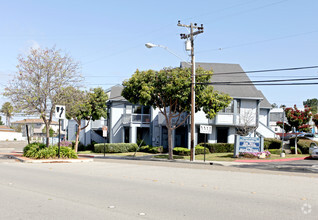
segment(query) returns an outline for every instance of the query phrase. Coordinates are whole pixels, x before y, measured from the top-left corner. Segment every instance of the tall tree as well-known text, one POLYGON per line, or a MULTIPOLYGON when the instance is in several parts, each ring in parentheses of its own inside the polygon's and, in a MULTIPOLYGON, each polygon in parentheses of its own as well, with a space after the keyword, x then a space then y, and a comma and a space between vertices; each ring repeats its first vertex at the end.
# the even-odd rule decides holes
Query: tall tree
POLYGON ((55 105, 63 103, 63 98, 62 94, 63 88, 70 86, 78 86, 78 84, 82 79, 79 74, 79 63, 73 61, 70 56, 61 52, 54 47, 51 49, 48 48, 44 49, 31 49, 29 55, 20 55, 18 58, 18 66, 17 64, 18 73, 5 89, 4 95, 10 98, 15 108, 27 114, 38 114, 43 120, 46 126, 46 145, 49 146, 49 129, 53 118, 53 114, 55 110, 55 105))
POLYGON ((66 117, 69 119, 73 119, 77 122, 78 128, 76 133, 76 137, 74 149, 77 153, 78 148, 79 138, 80 131, 85 129, 89 125, 90 121, 98 120, 102 117, 106 118, 107 115, 106 104, 108 97, 104 90, 101 88, 96 88, 92 89, 88 92, 82 91, 76 88, 72 87, 67 87, 64 91, 66 110, 66 117), (82 126, 82 120, 88 121, 82 126))
MULTIPOLYGON (((290 107, 285 109, 285 113, 287 120, 287 126, 288 126, 295 129, 296 132, 299 131, 300 132, 310 132, 310 126, 308 123, 312 115, 310 107, 306 106, 305 105, 305 109, 303 111, 298 109, 296 105, 294 105, 294 109, 290 107)), ((297 154, 297 133, 296 133, 295 146, 295 154, 297 154)), ((277 122, 277 125, 281 127, 282 127, 283 122, 277 122)))
MULTIPOLYGON (((183 124, 190 115, 191 107, 191 68, 166 68, 159 71, 150 70, 146 71, 141 71, 137 70, 133 76, 127 81, 123 82, 124 88, 121 95, 133 104, 139 104, 147 106, 151 106, 158 109, 165 118, 167 130, 168 130, 168 139, 169 159, 173 160, 172 147, 172 130, 176 129, 183 124)), ((229 105, 232 99, 230 96, 214 91, 212 86, 206 84, 210 82, 212 76, 212 72, 203 70, 202 68, 198 68, 196 71, 197 76, 195 89, 196 99, 196 112, 201 109, 205 112, 207 117, 211 119, 221 110, 229 105)))
POLYGON ((303 105, 306 106, 310 107, 311 108, 311 112, 314 114, 318 113, 317 109, 318 107, 318 100, 315 98, 311 99, 307 99, 306 101, 303 101, 303 105))
POLYGON ((2 117, 0 115, 0 125, 4 125, 2 121, 2 117))
POLYGON ((10 119, 12 118, 13 114, 13 107, 10 102, 5 102, 2 106, 2 107, 0 111, 1 112, 6 116, 6 125, 10 127, 10 119))

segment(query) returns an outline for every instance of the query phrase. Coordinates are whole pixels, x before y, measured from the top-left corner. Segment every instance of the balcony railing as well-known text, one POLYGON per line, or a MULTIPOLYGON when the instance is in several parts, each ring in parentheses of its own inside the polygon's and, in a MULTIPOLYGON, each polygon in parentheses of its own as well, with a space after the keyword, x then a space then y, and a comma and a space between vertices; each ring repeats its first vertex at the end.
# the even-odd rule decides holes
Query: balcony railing
POLYGON ((123 115, 123 123, 126 124, 130 123, 143 124, 149 124, 150 122, 150 114, 125 114, 127 115, 123 115))

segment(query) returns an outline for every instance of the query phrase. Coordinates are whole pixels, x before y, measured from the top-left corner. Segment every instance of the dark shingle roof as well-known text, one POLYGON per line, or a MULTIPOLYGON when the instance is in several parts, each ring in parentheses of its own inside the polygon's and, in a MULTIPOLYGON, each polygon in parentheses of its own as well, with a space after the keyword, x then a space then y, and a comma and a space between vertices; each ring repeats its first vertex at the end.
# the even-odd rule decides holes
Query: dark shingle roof
MULTIPOLYGON (((229 82, 227 81, 236 82, 240 82, 244 81, 253 83, 251 81, 239 64, 212 63, 204 63, 198 62, 200 63, 196 63, 196 68, 200 67, 206 70, 212 70, 214 74, 212 77, 212 82, 229 82), (228 73, 237 73, 235 74, 226 74, 228 73)), ((217 91, 225 93, 229 95, 234 98, 258 99, 262 99, 263 98, 258 91, 254 85, 212 85, 217 91)), ((190 67, 190 65, 184 62, 181 62, 181 67, 190 67)))
MULTIPOLYGON (((204 63, 198 62, 200 63, 196 63, 196 68, 201 67, 206 70, 212 70, 214 74, 212 77, 212 82, 224 82, 228 81, 235 82, 247 81, 252 83, 252 82, 244 71, 239 64, 212 63, 204 63), (228 73, 232 73, 234 72, 238 74, 226 74, 228 73)), ((255 99, 262 100, 261 104, 261 108, 270 108, 270 104, 261 91, 257 90, 254 85, 237 85, 233 86, 227 85, 213 85, 216 91, 222 92, 228 94, 234 98, 249 99, 255 99)), ((110 88, 108 92, 110 91, 109 100, 126 101, 126 100, 121 94, 123 87, 122 85, 117 85, 110 88)), ((181 67, 190 67, 190 65, 184 62, 181 62, 181 67)))

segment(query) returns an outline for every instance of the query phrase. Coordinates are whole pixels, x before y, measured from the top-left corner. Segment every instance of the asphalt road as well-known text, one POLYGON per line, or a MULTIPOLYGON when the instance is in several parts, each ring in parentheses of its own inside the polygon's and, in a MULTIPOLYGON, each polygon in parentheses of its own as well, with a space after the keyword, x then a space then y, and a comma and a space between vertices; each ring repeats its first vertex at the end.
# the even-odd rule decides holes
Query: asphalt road
POLYGON ((63 164, 59 163, 49 164, 0 163, 0 219, 317 219, 318 195, 317 184, 318 176, 314 174, 303 174, 266 171, 258 172, 235 168, 215 166, 171 163, 143 161, 106 160, 102 162, 63 164))

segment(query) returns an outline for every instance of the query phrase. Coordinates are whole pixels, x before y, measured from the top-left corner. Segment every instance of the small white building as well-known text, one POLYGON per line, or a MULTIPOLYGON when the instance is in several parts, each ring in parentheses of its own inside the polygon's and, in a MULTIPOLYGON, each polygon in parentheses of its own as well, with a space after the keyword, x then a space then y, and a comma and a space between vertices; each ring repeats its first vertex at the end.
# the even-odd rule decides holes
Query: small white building
POLYGON ((13 128, 12 130, 10 127, 4 125, 0 125, 0 141, 22 141, 27 139, 24 137, 22 137, 22 133, 20 132, 15 132, 13 128))
MULTIPOLYGON (((42 132, 45 127, 45 124, 42 119, 23 119, 23 120, 12 122, 11 121, 11 126, 14 127, 18 128, 23 131, 24 129, 25 131, 25 126, 28 125, 28 127, 30 130, 30 131, 32 130, 33 135, 33 139, 41 139, 41 138, 46 136, 46 134, 42 132)), ((59 123, 55 121, 52 121, 50 127, 55 131, 53 132, 57 134, 59 131, 59 123)), ((62 129, 61 130, 61 134, 63 134, 64 133, 62 129)))

